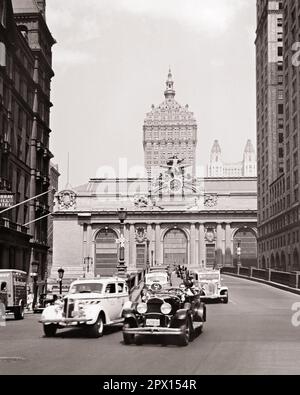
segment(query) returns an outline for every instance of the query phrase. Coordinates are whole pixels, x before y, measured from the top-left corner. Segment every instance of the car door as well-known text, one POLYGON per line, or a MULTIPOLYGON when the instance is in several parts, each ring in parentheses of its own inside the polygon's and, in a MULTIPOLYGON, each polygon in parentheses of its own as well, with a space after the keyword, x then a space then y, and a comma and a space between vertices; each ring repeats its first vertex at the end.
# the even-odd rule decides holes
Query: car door
POLYGON ((115 282, 111 282, 106 285, 104 297, 106 302, 107 310, 107 312, 111 321, 115 321, 118 317, 119 316, 118 305, 117 285, 115 282))
POLYGON ((118 282, 117 285, 118 298, 119 312, 119 317, 120 319, 122 315, 122 311, 125 304, 129 299, 128 289, 126 284, 123 282, 118 282))

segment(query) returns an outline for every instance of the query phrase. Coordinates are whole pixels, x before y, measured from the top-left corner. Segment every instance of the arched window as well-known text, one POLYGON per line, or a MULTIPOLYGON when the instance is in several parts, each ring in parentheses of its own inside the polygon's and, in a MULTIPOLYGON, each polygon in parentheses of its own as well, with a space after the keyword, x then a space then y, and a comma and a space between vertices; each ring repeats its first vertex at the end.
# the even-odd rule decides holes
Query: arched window
POLYGON ((188 266, 188 243, 187 238, 185 234, 182 230, 178 229, 173 229, 168 231, 164 239, 164 265, 181 265, 188 266))
POLYGON ((95 262, 95 274, 97 275, 110 276, 115 274, 117 269, 118 263, 118 246, 116 242, 118 237, 115 231, 108 228, 106 228, 99 231, 96 237, 95 242, 95 262))
POLYGON ((257 266, 257 239, 255 234, 253 230, 249 228, 244 228, 237 231, 234 237, 233 245, 234 251, 234 263, 235 265, 239 262, 237 251, 238 253, 238 247, 240 247, 240 263, 245 267, 257 266))

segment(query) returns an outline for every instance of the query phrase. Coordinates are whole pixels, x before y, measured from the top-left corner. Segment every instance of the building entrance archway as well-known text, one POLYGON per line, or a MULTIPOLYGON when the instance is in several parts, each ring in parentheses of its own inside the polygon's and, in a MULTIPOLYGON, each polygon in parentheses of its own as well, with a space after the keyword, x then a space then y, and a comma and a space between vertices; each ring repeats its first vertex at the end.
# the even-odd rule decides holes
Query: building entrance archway
POLYGON ((95 275, 110 276, 114 275, 116 273, 118 262, 118 246, 116 241, 118 237, 115 231, 111 229, 102 229, 97 233, 95 240, 95 275))
POLYGON ((172 229, 165 234, 164 241, 164 265, 181 265, 188 266, 188 242, 187 238, 185 234, 182 230, 178 229, 172 229))

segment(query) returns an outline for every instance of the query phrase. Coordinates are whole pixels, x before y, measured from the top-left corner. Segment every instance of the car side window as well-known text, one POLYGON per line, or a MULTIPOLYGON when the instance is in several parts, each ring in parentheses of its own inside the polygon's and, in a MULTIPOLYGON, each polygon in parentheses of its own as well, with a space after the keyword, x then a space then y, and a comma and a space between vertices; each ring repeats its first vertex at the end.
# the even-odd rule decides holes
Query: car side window
POLYGON ((123 293, 124 291, 124 283, 118 283, 118 293, 123 293))
POLYGON ((107 285, 105 292, 107 294, 115 294, 116 292, 116 284, 112 283, 111 283, 107 285))

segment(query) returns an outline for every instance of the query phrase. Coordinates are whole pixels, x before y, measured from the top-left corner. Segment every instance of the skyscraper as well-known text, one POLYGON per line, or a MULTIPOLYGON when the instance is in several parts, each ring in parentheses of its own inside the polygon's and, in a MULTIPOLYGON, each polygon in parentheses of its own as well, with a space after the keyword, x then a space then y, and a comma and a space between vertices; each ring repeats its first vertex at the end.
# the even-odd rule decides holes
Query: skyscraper
POLYGON ((296 77, 299 73, 292 64, 292 55, 291 48, 299 32, 297 8, 297 2, 273 0, 258 0, 257 5, 257 37, 256 41, 257 59, 257 129, 258 181, 258 230, 259 234, 258 245, 260 266, 274 268, 282 270, 299 270, 299 206, 298 185, 299 181, 298 166, 299 103, 297 97, 296 77))
POLYGON ((183 164, 188 167, 191 167, 193 173, 195 172, 196 160, 197 132, 197 123, 192 112, 189 111, 189 106, 182 107, 175 99, 175 94, 173 77, 170 69, 166 83, 165 101, 156 108, 153 104, 151 112, 147 114, 144 124, 144 137, 143 141, 145 158, 145 166, 149 176, 156 176, 161 166, 165 166, 170 158, 176 156, 180 159, 184 159, 183 164))

